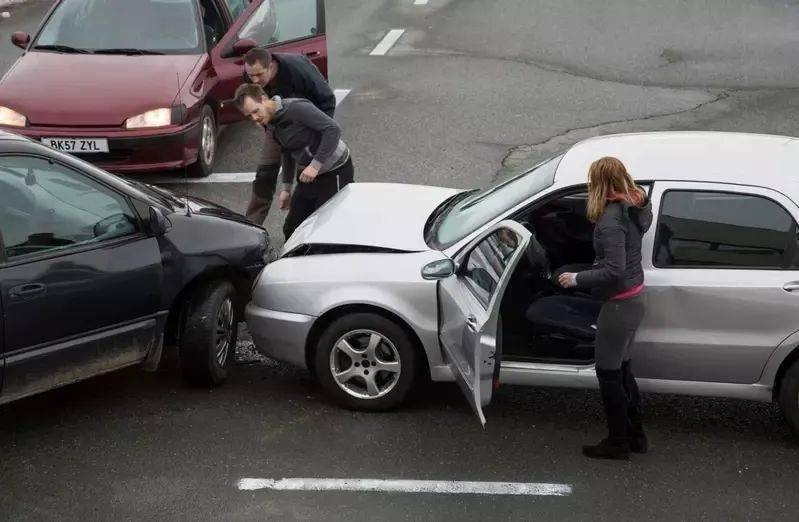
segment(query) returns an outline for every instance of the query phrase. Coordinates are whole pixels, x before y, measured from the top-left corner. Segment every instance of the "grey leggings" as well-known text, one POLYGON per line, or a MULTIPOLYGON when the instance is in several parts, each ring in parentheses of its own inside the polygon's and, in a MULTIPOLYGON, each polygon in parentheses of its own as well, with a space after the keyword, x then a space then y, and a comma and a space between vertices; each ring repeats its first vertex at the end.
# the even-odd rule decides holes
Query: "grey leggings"
POLYGON ((644 317, 646 297, 644 293, 629 299, 605 302, 602 306, 597 322, 597 332, 595 344, 595 350, 596 368, 604 370, 616 370, 621 368, 622 362, 630 360, 632 353, 632 345, 637 330, 644 317))

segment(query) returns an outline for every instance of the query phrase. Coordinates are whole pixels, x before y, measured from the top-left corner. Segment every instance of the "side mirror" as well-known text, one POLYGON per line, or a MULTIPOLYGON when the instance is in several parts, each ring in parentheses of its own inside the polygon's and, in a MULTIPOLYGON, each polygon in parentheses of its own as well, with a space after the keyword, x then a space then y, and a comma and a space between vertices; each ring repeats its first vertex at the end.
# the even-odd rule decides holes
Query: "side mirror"
POLYGON ((231 55, 239 57, 244 55, 250 50, 258 46, 257 42, 251 39, 243 39, 235 42, 232 47, 231 55))
POLYGON ((158 236, 165 234, 170 229, 172 225, 170 221, 160 208, 151 206, 149 210, 149 223, 151 231, 158 236))
POLYGON ((422 278, 428 280, 438 280, 445 279, 455 274, 456 269, 455 264, 451 259, 445 259, 432 262, 426 265, 422 269, 422 278))
POLYGON ((18 31, 11 34, 11 42, 16 46, 22 49, 26 49, 31 39, 30 35, 26 32, 18 31))

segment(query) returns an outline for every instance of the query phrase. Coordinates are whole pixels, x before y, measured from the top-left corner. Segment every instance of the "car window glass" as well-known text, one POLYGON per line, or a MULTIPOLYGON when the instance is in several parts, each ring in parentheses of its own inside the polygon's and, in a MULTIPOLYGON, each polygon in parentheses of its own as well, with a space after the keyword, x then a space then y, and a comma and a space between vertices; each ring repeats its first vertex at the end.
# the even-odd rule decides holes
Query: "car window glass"
POLYGON ((654 257, 654 264, 659 267, 777 268, 799 268, 799 241, 797 237, 797 224, 790 214, 781 206, 772 200, 760 196, 730 193, 697 191, 669 191, 664 194, 658 223, 654 257))
POLYGON ((290 41, 312 36, 318 33, 317 20, 317 0, 265 0, 241 29, 238 35, 239 39, 252 39, 259 45, 266 45, 290 41))
POLYGON ((2 231, 6 257, 10 259, 43 252, 101 242, 133 234, 138 231, 138 222, 125 198, 89 178, 67 168, 39 158, 20 156, 0 156, 0 227, 2 231))
POLYGON ((492 233, 484 239, 473 248, 464 262, 461 274, 468 287, 483 306, 487 308, 512 255, 517 248, 520 242, 518 235, 510 229, 503 228, 492 233))
POLYGON ((46 24, 34 45, 60 45, 95 51, 105 49, 139 49, 150 51, 176 53, 198 53, 200 46, 200 37, 194 0, 62 0, 46 24))
POLYGON ((213 0, 200 0, 200 5, 203 23, 204 35, 208 49, 213 48, 225 33, 227 29, 226 23, 216 4, 213 0))
POLYGON ((447 248, 506 211, 554 184, 555 172, 563 155, 558 155, 521 174, 480 190, 460 201, 444 215, 439 225, 431 231, 433 236, 428 240, 434 248, 441 249, 447 248))
POLYGON ((238 18, 247 7, 249 4, 249 0, 225 0, 229 10, 234 20, 238 18))

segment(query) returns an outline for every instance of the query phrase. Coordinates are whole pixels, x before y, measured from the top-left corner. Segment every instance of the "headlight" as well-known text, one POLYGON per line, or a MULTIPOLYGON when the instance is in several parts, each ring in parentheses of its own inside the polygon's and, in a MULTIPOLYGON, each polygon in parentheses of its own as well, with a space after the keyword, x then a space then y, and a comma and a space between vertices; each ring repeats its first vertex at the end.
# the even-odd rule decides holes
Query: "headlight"
POLYGON ((172 120, 172 109, 168 108, 161 108, 159 109, 151 110, 139 115, 127 119, 125 123, 126 128, 131 129, 157 127, 161 127, 170 125, 172 120))
POLYGON ((27 124, 27 118, 23 115, 9 108, 0 106, 0 125, 10 126, 15 127, 25 127, 27 124))

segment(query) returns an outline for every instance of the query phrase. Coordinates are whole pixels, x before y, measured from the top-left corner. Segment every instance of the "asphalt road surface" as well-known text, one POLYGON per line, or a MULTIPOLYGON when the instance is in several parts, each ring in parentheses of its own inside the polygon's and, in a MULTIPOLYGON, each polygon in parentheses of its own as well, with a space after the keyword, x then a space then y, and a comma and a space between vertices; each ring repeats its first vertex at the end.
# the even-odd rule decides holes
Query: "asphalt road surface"
MULTIPOLYGON (((776 405, 647 394, 644 404, 653 451, 628 463, 587 461, 579 454, 580 444, 597 440, 604 428, 597 392, 503 387, 487 411, 488 427, 483 430, 454 385, 432 385, 419 390, 409 405, 391 414, 350 413, 328 403, 307 374, 253 355, 243 342, 231 382, 213 392, 187 388, 175 376, 127 370, 0 407, 0 520, 120 519, 349 520, 796 520, 799 512, 799 447, 791 440, 776 405), (452 493, 241 490, 242 480, 283 478, 441 481, 452 493), (460 494, 455 481, 541 483, 543 495, 460 494)), ((414 6, 414 0, 336 0, 327 2, 331 81, 334 88, 351 90, 336 112, 354 156, 357 179, 468 187, 484 185, 509 170, 522 168, 583 138, 604 133, 653 130, 706 129, 799 135, 798 1, 715 0, 662 2, 497 0, 434 0, 414 6), (369 55, 391 28, 405 31, 385 56, 369 55)), ((216 172, 247 173, 254 169, 261 131, 244 122, 224 129, 216 172)), ((0 19, 0 67, 8 68, 18 54, 7 38, 14 29, 35 29, 49 1, 36 1, 6 9, 12 17, 0 19)), ((242 210, 250 187, 246 183, 188 184, 185 189, 242 210)), ((267 226, 279 240, 282 215, 274 209, 267 226)), ((58 77, 52 77, 53 97, 56 104, 58 77)))

